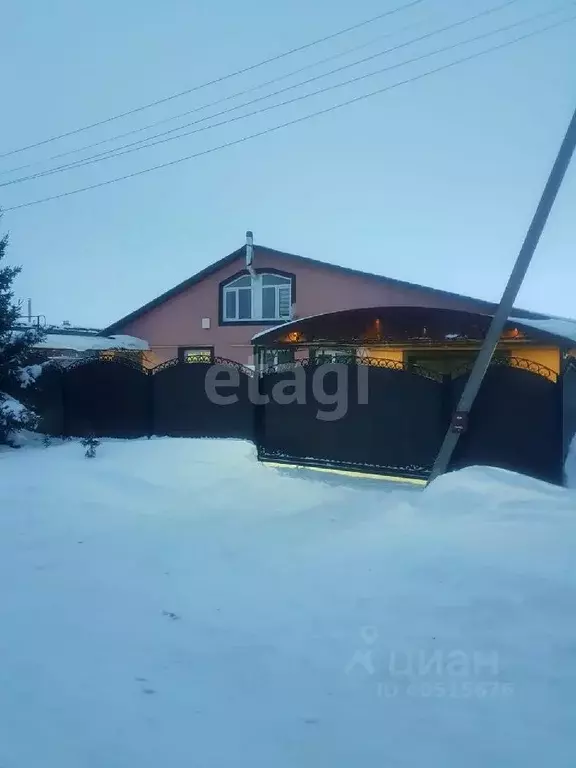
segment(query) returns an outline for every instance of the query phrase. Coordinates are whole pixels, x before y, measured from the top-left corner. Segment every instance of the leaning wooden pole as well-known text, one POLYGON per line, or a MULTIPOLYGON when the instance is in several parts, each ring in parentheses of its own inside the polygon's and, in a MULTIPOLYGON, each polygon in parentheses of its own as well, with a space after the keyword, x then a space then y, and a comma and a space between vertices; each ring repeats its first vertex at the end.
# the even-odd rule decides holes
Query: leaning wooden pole
POLYGON ((576 110, 575 110, 532 221, 501 299, 461 397, 438 455, 428 482, 430 482, 447 470, 461 434, 466 430, 468 417, 518 294, 542 234, 576 148, 576 110))

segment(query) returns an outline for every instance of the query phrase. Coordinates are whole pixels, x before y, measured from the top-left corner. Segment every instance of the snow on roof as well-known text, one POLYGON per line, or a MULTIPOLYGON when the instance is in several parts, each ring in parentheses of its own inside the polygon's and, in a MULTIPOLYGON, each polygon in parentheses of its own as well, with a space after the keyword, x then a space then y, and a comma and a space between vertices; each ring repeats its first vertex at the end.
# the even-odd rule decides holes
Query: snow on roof
POLYGON ((143 350, 149 350, 148 342, 139 338, 126 335, 115 335, 106 337, 102 336, 88 335, 74 335, 53 333, 49 333, 41 341, 34 345, 38 349, 60 349, 73 350, 81 352, 93 350, 120 349, 143 350))
POLYGON ((42 340, 33 345, 38 349, 58 349, 82 352, 94 350, 120 349, 139 350, 148 350, 149 346, 147 341, 134 336, 118 334, 106 335, 99 329, 65 325, 60 326, 52 325, 41 327, 34 323, 20 322, 12 328, 13 338, 17 338, 23 333, 32 329, 42 330, 45 334, 42 340))
POLYGON ((511 317, 510 321, 522 323, 523 325, 555 335, 576 342, 576 320, 565 318, 555 317, 551 317, 541 320, 511 317))

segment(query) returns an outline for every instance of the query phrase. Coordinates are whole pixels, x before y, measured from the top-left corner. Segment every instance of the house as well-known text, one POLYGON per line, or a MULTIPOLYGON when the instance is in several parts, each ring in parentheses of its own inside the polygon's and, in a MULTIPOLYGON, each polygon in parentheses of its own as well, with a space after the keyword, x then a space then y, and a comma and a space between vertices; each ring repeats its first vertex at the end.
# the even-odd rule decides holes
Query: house
MULTIPOLYGON (((478 299, 341 266, 252 244, 252 234, 248 232, 246 245, 212 264, 160 296, 112 324, 103 332, 108 335, 125 334, 146 340, 151 351, 145 355, 147 364, 152 366, 177 357, 183 359, 224 358, 248 365, 254 364, 251 338, 256 334, 282 324, 312 315, 370 307, 395 306, 430 307, 488 314, 494 311, 495 305, 478 299)), ((522 316, 546 320, 544 315, 518 311, 522 316)))

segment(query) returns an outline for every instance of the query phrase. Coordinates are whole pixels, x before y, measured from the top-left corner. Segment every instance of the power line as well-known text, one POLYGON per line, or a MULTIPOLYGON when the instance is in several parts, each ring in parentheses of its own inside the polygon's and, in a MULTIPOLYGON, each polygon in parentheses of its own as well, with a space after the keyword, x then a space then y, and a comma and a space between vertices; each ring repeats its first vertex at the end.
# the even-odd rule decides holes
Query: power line
POLYGON ((294 48, 249 66, 171 95, 79 128, 74 129, 28 145, 0 154, 0 159, 9 156, 71 136, 120 119, 170 101, 241 75, 328 41, 420 4, 425 0, 410 0, 410 1, 394 8, 358 23, 303 45, 294 48))
MULTIPOLYGON (((240 120, 308 98, 341 87, 357 82, 362 80, 452 49, 548 16, 557 12, 566 6, 541 13, 470 39, 453 44, 416 57, 334 85, 326 87, 310 93, 236 117, 174 136, 168 136, 189 127, 255 104, 294 89, 398 50, 494 13, 519 1, 517 0, 505 0, 505 2, 476 14, 410 40, 351 63, 244 103, 149 137, 69 163, 39 172, 0 183, 0 187, 8 186, 67 171, 141 150, 240 120), (164 136, 169 138, 159 139, 164 136)), ((568 5, 574 5, 576 0, 572 0, 568 5)))
MULTIPOLYGON (((182 138, 244 119, 306 99, 393 70, 451 50, 515 28, 558 12, 558 8, 551 11, 544 12, 465 40, 426 53, 418 56, 342 82, 272 105, 235 117, 177 135, 155 141, 150 141, 154 136, 144 140, 138 141, 113 150, 97 154, 91 158, 86 158, 35 174, 4 182, 0 186, 7 186, 74 169, 120 156, 182 138)), ((157 134, 158 137, 173 133, 191 125, 196 125, 205 121, 250 105, 308 83, 330 74, 346 69, 352 64, 283 89, 271 94, 206 117, 172 130, 157 134)), ((508 0, 508 2, 477 15, 422 36, 417 41, 475 19, 488 13, 498 10, 516 0, 508 0)), ((363 62, 405 46, 405 43, 362 60, 363 62)), ((568 5, 574 5, 576 0, 572 0, 568 5)))
POLYGON ((326 108, 217 146, 167 162, 118 177, 84 187, 2 209, 6 212, 37 205, 106 186, 179 164, 186 161, 207 155, 226 148, 244 143, 250 140, 264 136, 287 127, 301 123, 318 116, 324 115, 375 96, 422 79, 493 52, 504 49, 517 43, 572 22, 576 20, 576 15, 490 47, 406 79, 326 108))
MULTIPOLYGON (((34 175, 30 175, 22 179, 17 179, 6 182, 5 184, 19 183, 24 180, 54 173, 68 168, 81 166, 89 161, 125 153, 118 151, 140 144, 147 146, 154 146, 154 144, 145 144, 153 139, 174 133, 191 126, 267 99, 302 86, 331 75, 343 70, 366 62, 378 57, 395 51, 475 20, 481 17, 491 14, 519 1, 517 0, 506 0, 502 4, 426 34, 419 37, 357 61, 279 90, 274 92, 203 118, 151 136, 94 155, 69 164, 67 163, 34 175)), ((207 104, 194 110, 190 110, 188 114, 213 105, 207 104)), ((242 91, 230 97, 242 95, 242 91)))
MULTIPOLYGON (((73 149, 58 153, 47 158, 4 170, 0 170, 0 176, 41 165, 60 158, 68 156, 137 134, 154 127, 176 120, 256 91, 326 63, 371 46, 379 42, 416 27, 421 26, 423 22, 415 22, 355 46, 351 47, 272 79, 186 111, 110 137, 73 149)), ((519 0, 510 0, 514 3, 519 0)), ((148 137, 144 141, 154 137, 148 137)))

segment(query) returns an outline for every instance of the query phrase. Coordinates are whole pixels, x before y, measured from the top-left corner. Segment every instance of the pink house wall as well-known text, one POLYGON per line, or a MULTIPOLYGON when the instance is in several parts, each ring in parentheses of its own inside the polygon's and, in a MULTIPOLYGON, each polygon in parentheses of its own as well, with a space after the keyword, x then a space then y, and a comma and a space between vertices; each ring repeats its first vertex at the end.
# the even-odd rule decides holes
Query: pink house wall
MULTIPOLYGON (((155 364, 177 356, 179 347, 214 346, 216 356, 228 358, 246 364, 252 364, 251 336, 271 325, 219 325, 219 282, 244 269, 244 259, 240 257, 233 262, 116 331, 145 339, 155 354, 155 364), (210 318, 210 329, 202 329, 202 318, 210 318)), ((277 255, 266 256, 258 254, 253 264, 257 269, 274 268, 296 274, 296 290, 295 313, 299 317, 340 310, 374 306, 394 306, 409 305, 427 307, 439 307, 478 311, 478 306, 474 301, 456 297, 447 297, 422 289, 397 286, 359 275, 355 275, 277 255)))

